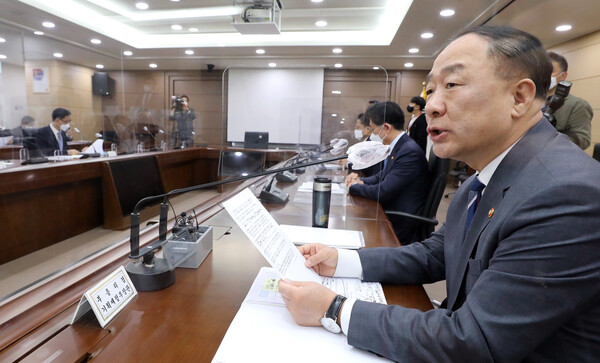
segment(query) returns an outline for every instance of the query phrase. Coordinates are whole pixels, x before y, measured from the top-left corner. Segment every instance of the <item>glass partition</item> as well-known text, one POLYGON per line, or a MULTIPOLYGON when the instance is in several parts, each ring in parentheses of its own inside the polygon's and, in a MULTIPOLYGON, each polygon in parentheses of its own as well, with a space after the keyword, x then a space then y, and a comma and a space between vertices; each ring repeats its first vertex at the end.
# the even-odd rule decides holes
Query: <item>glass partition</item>
MULTIPOLYGON (((358 117, 373 102, 388 101, 393 90, 385 70, 371 65, 352 70, 341 70, 331 66, 312 68, 297 66, 254 68, 235 66, 220 70, 172 57, 153 69, 141 50, 123 48, 113 53, 66 42, 0 22, 0 95, 0 222, 3 233, 0 255, 0 305, 31 287, 49 280, 119 244, 128 243, 129 214, 140 197, 185 187, 272 171, 278 168, 293 168, 284 173, 272 173, 246 182, 258 198, 266 190, 265 205, 280 224, 312 225, 312 183, 315 177, 326 177, 333 181, 329 228, 348 229, 352 220, 377 221, 382 210, 347 194, 344 182, 349 172, 344 160, 328 160, 345 153, 348 147, 361 141, 354 136, 358 117), (57 130, 66 130, 65 148, 60 148, 57 130), (70 115, 58 114, 59 122, 54 122, 53 113, 58 109, 68 110, 70 115), (269 199, 284 199, 282 204, 269 199)), ((174 206, 169 212, 169 218, 184 211, 200 211, 217 198, 238 188, 244 180, 170 198, 174 206)), ((154 204, 142 209, 141 230, 156 228, 158 205, 154 204)))

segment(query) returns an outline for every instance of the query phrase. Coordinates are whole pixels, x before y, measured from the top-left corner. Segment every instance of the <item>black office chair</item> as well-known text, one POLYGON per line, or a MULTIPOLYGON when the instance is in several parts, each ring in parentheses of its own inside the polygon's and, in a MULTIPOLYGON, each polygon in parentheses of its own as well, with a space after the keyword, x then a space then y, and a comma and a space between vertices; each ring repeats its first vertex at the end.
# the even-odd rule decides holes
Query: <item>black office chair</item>
POLYGON ((594 147, 593 154, 593 158, 598 161, 600 162, 600 143, 596 143, 594 147))
POLYGON ((448 172, 450 160, 439 158, 431 151, 428 164, 430 175, 432 179, 431 187, 426 200, 423 212, 417 215, 398 211, 385 211, 386 214, 395 215, 409 218, 420 222, 417 228, 417 240, 421 241, 427 238, 433 233, 435 226, 439 223, 436 218, 436 214, 447 182, 448 172))

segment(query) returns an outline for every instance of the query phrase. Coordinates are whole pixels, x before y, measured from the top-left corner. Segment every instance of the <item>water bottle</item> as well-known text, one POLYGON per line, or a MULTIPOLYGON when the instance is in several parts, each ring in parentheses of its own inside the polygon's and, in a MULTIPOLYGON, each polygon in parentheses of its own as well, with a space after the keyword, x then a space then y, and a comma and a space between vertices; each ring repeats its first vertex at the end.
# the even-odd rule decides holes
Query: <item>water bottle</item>
POLYGON ((313 217, 312 226, 314 227, 327 228, 328 226, 329 214, 331 198, 331 179, 323 177, 315 177, 313 183, 313 188, 312 213, 313 217))

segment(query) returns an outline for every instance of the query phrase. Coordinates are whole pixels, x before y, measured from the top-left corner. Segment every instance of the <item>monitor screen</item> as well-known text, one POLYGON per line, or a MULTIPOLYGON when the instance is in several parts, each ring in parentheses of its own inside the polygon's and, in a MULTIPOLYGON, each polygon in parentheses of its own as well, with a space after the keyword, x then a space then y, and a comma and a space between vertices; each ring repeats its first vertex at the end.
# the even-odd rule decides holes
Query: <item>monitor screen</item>
POLYGON ((268 149, 269 137, 269 132, 260 132, 246 131, 244 139, 244 148, 264 149, 268 149))
POLYGON ((225 150, 227 151, 222 151, 221 156, 220 171, 219 175, 224 176, 242 176, 254 174, 263 171, 265 160, 265 153, 257 151, 235 151, 225 150))

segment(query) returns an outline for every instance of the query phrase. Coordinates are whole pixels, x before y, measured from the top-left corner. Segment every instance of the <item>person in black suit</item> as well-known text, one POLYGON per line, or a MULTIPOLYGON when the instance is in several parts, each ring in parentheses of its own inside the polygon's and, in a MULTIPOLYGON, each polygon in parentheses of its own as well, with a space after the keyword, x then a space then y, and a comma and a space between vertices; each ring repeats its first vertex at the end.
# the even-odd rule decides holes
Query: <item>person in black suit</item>
POLYGON ((21 124, 10 131, 13 136, 13 143, 16 144, 21 145, 24 143, 24 139, 34 136, 37 130, 33 127, 36 119, 30 116, 26 115, 21 118, 21 124))
POLYGON ((412 117, 409 123, 407 128, 407 132, 412 139, 420 146, 422 150, 426 153, 427 143, 427 127, 426 116, 424 112, 426 101, 424 98, 418 96, 414 96, 407 107, 407 112, 412 113, 412 117))
MULTIPOLYGON (((371 176, 360 178, 355 172, 348 175, 346 182, 350 194, 372 199, 380 202, 384 209, 417 214, 421 212, 427 196, 430 181, 427 162, 423 150, 403 131, 404 123, 404 113, 395 102, 381 102, 372 105, 367 109, 365 117, 369 120, 372 129, 371 140, 376 141, 380 140, 386 145, 390 145, 391 153, 383 163, 383 168, 381 172, 371 176)), ((416 241, 416 223, 405 218, 397 216, 388 216, 402 245, 416 241)))
POLYGON ((47 126, 39 129, 36 134, 35 141, 34 152, 36 152, 41 156, 53 156, 55 150, 60 150, 60 155, 74 155, 78 153, 78 151, 74 149, 69 150, 67 142, 68 138, 66 131, 69 128, 71 120, 71 112, 63 108, 58 108, 52 111, 52 122, 47 126))

